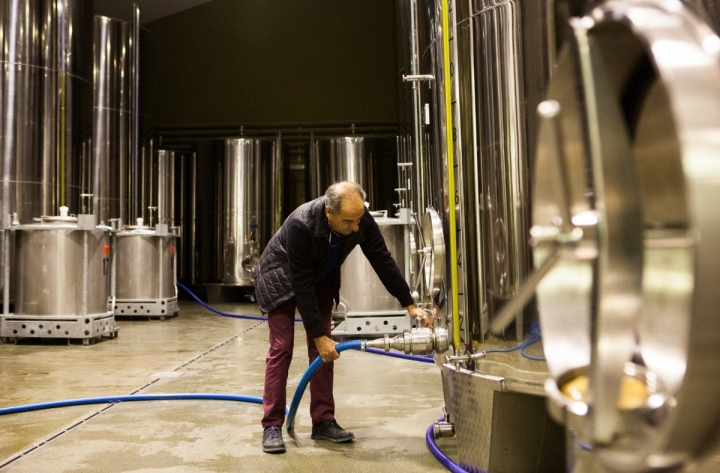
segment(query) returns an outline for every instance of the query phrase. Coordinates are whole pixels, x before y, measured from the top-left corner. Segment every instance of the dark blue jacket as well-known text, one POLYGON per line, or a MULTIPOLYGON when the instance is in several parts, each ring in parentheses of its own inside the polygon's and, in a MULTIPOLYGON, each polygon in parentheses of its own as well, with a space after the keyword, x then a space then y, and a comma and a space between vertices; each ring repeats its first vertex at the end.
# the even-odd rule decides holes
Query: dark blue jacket
MULTIPOLYGON (((299 207, 291 213, 264 249, 255 273, 256 296, 262 311, 266 313, 295 296, 298 309, 306 330, 313 339, 325 334, 321 321, 316 291, 316 279, 325 267, 330 257, 329 226, 325 211, 325 198, 321 197, 299 207)), ((379 227, 366 208, 359 224, 359 230, 344 238, 340 248, 338 266, 327 277, 330 282, 335 303, 339 302, 340 278, 340 267, 355 246, 359 245, 383 284, 390 294, 397 298, 403 307, 414 303, 408 285, 387 248, 379 227)))

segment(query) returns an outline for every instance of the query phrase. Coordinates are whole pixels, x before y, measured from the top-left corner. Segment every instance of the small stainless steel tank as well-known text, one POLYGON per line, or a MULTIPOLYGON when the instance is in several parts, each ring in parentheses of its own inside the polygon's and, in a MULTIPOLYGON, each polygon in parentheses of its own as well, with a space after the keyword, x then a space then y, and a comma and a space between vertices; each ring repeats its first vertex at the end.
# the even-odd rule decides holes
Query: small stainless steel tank
POLYGON ((176 287, 176 253, 177 235, 168 231, 167 226, 159 223, 155 228, 146 227, 140 218, 137 226, 125 226, 123 230, 116 233, 116 257, 115 264, 117 277, 114 302, 111 298, 115 316, 127 316, 158 317, 162 319, 168 316, 176 316, 179 310, 176 287))
POLYGON ((115 337, 118 330, 113 315, 108 309, 111 275, 109 228, 83 222, 78 226, 78 218, 67 215, 67 207, 62 207, 60 217, 42 217, 38 223, 15 226, 15 262, 13 274, 16 280, 14 287, 15 310, 13 314, 4 314, 0 326, 0 338, 60 338, 88 340, 105 336, 115 337))
MULTIPOLYGON (((337 328, 336 333, 343 332, 347 335, 369 335, 397 333, 410 328, 410 317, 395 297, 388 293, 359 246, 352 251, 343 264, 341 270, 342 286, 340 292, 340 302, 336 316, 345 317, 345 322, 337 328)), ((405 269, 406 255, 406 239, 408 226, 395 218, 377 217, 376 220, 390 252, 401 270, 405 269)))

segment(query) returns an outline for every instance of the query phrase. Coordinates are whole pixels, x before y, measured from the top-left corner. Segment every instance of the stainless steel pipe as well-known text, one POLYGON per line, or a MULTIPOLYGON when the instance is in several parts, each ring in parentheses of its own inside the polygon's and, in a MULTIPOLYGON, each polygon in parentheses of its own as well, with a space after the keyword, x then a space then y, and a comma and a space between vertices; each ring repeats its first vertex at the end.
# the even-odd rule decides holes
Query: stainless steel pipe
POLYGON ((99 222, 107 224, 112 218, 120 218, 124 223, 128 222, 130 200, 129 189, 131 152, 130 148, 131 110, 130 95, 131 59, 129 55, 130 35, 130 25, 126 22, 97 15, 95 19, 94 42, 94 66, 95 70, 93 108, 93 206, 99 222))

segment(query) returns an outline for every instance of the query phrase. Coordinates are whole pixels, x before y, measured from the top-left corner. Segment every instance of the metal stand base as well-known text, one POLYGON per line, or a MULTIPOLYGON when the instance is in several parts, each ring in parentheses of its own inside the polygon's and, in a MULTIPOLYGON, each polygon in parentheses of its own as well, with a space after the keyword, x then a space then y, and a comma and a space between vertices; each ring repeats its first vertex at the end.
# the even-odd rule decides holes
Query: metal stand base
MULTIPOLYGON (((526 359, 518 351, 488 354, 488 359, 475 361, 475 369, 471 370, 448 363, 441 366, 446 412, 454 428, 459 462, 479 470, 493 472, 568 471, 565 464, 565 430, 548 416, 543 384, 549 375, 546 363, 526 359)), ((515 347, 515 343, 490 339, 483 345, 484 349, 515 347)))
POLYGON ((116 324, 112 312, 101 314, 95 314, 82 316, 66 315, 42 316, 9 314, 8 316, 0 316, 0 342, 5 343, 15 342, 23 338, 40 338, 67 339, 69 344, 72 340, 82 340, 83 345, 88 345, 92 341, 97 341, 104 337, 113 338, 117 337, 119 329, 116 324))
POLYGON ((347 337, 355 336, 358 337, 375 337, 387 334, 389 335, 403 333, 404 330, 410 330, 414 325, 411 318, 405 310, 392 313, 379 314, 375 313, 350 313, 346 314, 344 320, 337 325, 332 331, 332 336, 347 337))
POLYGON ((176 297, 171 298, 151 300, 124 300, 116 299, 113 309, 115 316, 120 317, 146 318, 164 320, 168 317, 174 317, 178 315, 179 309, 178 301, 176 297))

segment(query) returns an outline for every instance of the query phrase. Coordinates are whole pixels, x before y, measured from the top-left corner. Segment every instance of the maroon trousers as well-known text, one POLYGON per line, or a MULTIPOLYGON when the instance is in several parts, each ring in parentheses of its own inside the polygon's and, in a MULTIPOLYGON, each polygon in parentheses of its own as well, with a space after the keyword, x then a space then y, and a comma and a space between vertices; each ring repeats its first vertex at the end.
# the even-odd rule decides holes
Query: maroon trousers
MULTIPOLYGON (((293 297, 268 313, 269 337, 270 346, 266 359, 266 364, 263 403, 264 415, 262 421, 263 429, 272 426, 282 426, 285 416, 288 373, 292 358, 294 343, 296 301, 293 297)), ((333 374, 333 362, 322 364, 310 381, 310 412, 312 424, 334 419, 333 374)), ((328 285, 320 281, 316 288, 323 325, 327 336, 331 336, 331 314, 333 302, 328 285)), ((309 364, 319 355, 313 339, 306 334, 309 364)))

